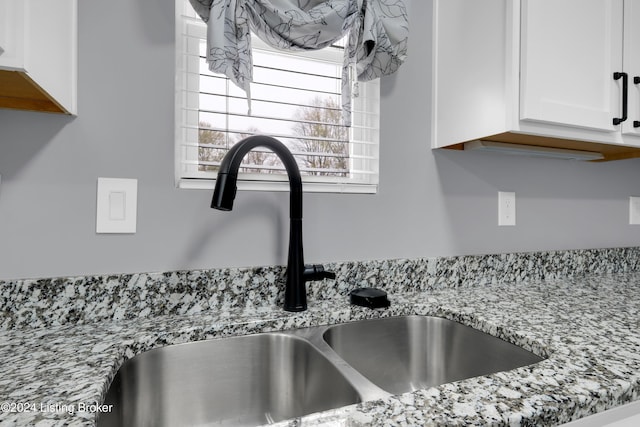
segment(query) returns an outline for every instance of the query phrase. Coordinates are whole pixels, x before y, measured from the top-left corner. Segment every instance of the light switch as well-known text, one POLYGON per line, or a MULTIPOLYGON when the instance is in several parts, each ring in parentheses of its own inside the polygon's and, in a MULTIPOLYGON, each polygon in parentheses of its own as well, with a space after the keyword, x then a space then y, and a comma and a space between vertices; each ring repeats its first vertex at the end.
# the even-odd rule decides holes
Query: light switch
POLYGON ((126 218, 126 192, 122 191, 112 191, 109 195, 109 221, 124 221, 126 218))
POLYGON ((137 179, 104 178, 98 178, 97 197, 96 233, 135 233, 137 220, 137 179))

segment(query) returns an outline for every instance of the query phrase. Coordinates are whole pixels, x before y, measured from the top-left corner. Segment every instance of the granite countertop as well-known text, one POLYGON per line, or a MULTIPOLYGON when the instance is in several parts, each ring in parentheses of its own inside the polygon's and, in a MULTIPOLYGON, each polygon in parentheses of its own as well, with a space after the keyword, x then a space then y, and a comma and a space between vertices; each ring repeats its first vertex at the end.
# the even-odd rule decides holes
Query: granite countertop
POLYGON ((563 279, 540 279, 524 283, 490 284, 389 295, 393 305, 388 309, 371 310, 348 305, 346 298, 310 302, 308 312, 288 313, 277 307, 237 307, 226 310, 118 320, 110 320, 34 328, 21 327, 0 331, 0 366, 4 367, 0 380, 0 425, 47 425, 94 426, 97 414, 94 410, 78 411, 79 405, 101 403, 111 380, 124 360, 149 349, 165 345, 211 338, 344 322, 366 318, 409 314, 432 315, 455 320, 511 342, 547 358, 538 364, 315 414, 279 425, 305 425, 556 425, 638 399, 640 390, 640 273, 622 273, 563 279))

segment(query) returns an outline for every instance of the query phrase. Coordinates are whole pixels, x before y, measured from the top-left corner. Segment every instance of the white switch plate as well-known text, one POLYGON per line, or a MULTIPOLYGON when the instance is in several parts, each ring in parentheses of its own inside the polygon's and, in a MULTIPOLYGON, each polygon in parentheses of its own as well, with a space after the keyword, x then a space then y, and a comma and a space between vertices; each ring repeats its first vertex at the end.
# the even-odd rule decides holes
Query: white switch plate
POLYGON ((96 233, 135 233, 137 222, 137 179, 98 178, 97 197, 96 233))
POLYGON ((516 205, 515 192, 498 192, 498 226, 516 226, 516 205))
POLYGON ((631 196, 629 199, 629 224, 636 225, 640 224, 640 197, 635 196, 631 196))

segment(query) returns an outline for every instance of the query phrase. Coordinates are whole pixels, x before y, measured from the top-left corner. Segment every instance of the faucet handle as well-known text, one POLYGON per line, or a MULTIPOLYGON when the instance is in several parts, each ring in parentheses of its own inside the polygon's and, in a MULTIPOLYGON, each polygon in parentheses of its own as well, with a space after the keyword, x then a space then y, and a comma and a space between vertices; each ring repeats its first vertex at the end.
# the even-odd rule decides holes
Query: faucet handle
POLYGON ((312 265, 305 265, 304 271, 303 273, 303 277, 305 281, 314 281, 326 279, 335 279, 337 275, 333 272, 325 270, 323 265, 317 264, 312 265))
POLYGON ((323 279, 330 279, 334 280, 336 279, 336 275, 335 272, 324 270, 320 273, 320 278, 323 279))
POLYGON ((336 278, 336 276, 335 272, 330 271, 326 271, 324 272, 324 276, 323 278, 335 280, 336 278))

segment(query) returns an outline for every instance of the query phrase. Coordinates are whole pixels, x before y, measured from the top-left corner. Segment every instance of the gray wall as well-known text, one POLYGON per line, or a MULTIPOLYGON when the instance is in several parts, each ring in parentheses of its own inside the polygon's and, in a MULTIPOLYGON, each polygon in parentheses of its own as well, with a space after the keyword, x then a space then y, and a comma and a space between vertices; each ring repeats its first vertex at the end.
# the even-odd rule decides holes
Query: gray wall
MULTIPOLYGON (((286 263, 288 194, 245 192, 238 195, 233 213, 209 210, 210 192, 173 188, 173 0, 79 1, 79 116, 74 118, 27 112, 0 110, 0 279, 278 264, 286 263), (138 232, 134 235, 95 235, 96 180, 99 176, 139 179, 138 232)), ((381 174, 378 195, 305 194, 305 248, 307 261, 316 262, 584 248, 631 246, 640 244, 640 226, 628 226, 628 195, 640 195, 640 160, 597 164, 429 150, 430 1, 414 1, 410 6, 412 29, 409 59, 396 75, 382 79, 381 174), (517 227, 497 227, 497 191, 517 192, 517 227)))

